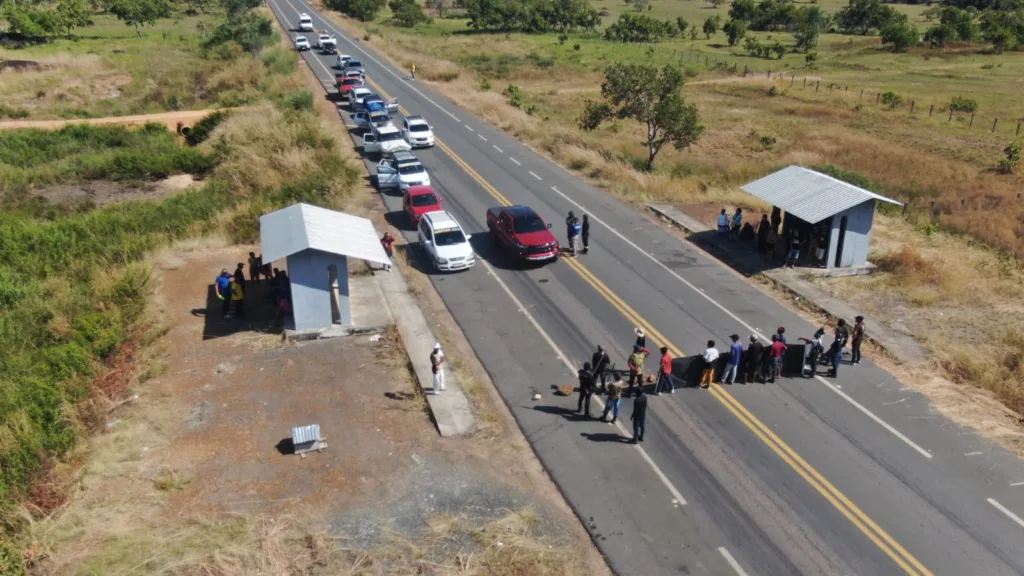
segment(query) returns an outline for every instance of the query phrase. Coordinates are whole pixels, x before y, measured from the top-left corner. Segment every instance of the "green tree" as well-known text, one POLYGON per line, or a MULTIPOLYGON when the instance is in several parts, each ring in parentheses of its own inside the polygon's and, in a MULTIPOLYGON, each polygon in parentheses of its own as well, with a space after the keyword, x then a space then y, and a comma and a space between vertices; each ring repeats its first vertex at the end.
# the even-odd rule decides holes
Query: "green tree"
POLYGON ((14 35, 19 35, 30 38, 42 38, 53 35, 63 29, 63 23, 58 13, 54 10, 47 9, 40 5, 33 5, 26 2, 17 5, 13 0, 8 0, 3 7, 3 18, 7 24, 7 33, 14 35))
POLYGON ((880 30, 891 24, 901 20, 906 21, 906 16, 901 14, 890 6, 884 4, 879 0, 850 0, 848 6, 839 11, 836 18, 837 25, 845 32, 866 35, 873 30, 880 30))
POLYGON ((158 19, 170 17, 171 11, 171 6, 168 0, 113 0, 109 6, 110 12, 127 25, 134 26, 137 36, 142 37, 140 26, 155 24, 158 19))
POLYGON ((682 35, 685 33, 689 25, 683 16, 678 16, 676 20, 676 26, 678 30, 678 34, 682 35))
POLYGON ((389 5, 395 22, 399 27, 413 28, 418 24, 428 22, 429 19, 424 12, 422 6, 414 0, 390 0, 389 5))
POLYGON ((273 34, 274 29, 271 21, 267 18, 250 11, 246 11, 232 16, 224 23, 218 26, 204 43, 208 47, 213 47, 231 41, 235 42, 251 53, 255 53, 262 49, 273 34))
POLYGON ((782 59, 786 53, 786 49, 784 45, 777 41, 771 46, 771 49, 775 54, 778 59, 782 59))
POLYGON ((230 16, 243 13, 256 8, 260 5, 260 0, 223 0, 220 2, 230 16))
POLYGON ((944 24, 937 24, 928 30, 924 36, 924 41, 934 48, 939 47, 944 47, 957 40, 958 36, 956 29, 952 26, 944 24))
POLYGON ((807 23, 802 23, 795 34, 796 45, 797 49, 806 53, 817 47, 820 33, 818 27, 807 23))
POLYGON ((331 8, 357 19, 363 22, 372 21, 387 4, 387 0, 327 0, 327 5, 331 8))
POLYGON ((920 43, 920 35, 916 27, 911 27, 905 22, 893 22, 881 30, 881 38, 882 44, 892 46, 893 51, 898 52, 904 52, 920 43))
POLYGON ((1017 142, 1010 142, 1004 149, 1005 158, 999 160, 999 167, 1000 171, 1006 174, 1011 173, 1021 160, 1021 145, 1017 142))
POLYGON ((668 21, 664 21, 642 14, 622 13, 617 21, 605 29, 605 38, 610 41, 629 43, 654 43, 659 42, 674 32, 676 25, 668 21))
POLYGON ((731 20, 723 26, 723 30, 726 34, 728 38, 728 43, 730 46, 734 46, 745 37, 747 31, 748 23, 742 20, 731 20))
POLYGON ((62 28, 66 30, 69 38, 71 37, 73 28, 78 28, 87 27, 93 25, 92 17, 93 9, 92 5, 86 0, 59 0, 56 6, 57 15, 59 16, 62 28))
POLYGON ((729 17, 733 20, 740 20, 749 22, 753 21, 756 16, 757 10, 754 0, 734 0, 729 11, 729 17))
POLYGON ((705 21, 703 25, 702 30, 705 34, 707 39, 711 39, 709 38, 718 31, 719 25, 721 20, 720 16, 716 16, 708 17, 705 21))
POLYGON ((588 101, 585 109, 578 122, 583 130, 593 130, 609 119, 630 119, 646 125, 646 145, 648 152, 647 169, 653 169, 655 158, 665 144, 670 144, 678 150, 686 149, 699 139, 703 131, 696 106, 686 102, 681 92, 686 79, 682 69, 670 64, 659 71, 656 67, 642 64, 617 63, 607 67, 601 92, 604 102, 588 101))

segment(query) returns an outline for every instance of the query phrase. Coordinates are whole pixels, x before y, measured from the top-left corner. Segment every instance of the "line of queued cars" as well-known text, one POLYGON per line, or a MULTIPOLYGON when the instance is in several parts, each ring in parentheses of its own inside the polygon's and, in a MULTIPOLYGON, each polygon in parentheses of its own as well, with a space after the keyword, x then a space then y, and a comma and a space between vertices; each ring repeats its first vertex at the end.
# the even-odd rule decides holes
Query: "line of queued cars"
POLYGON ((335 65, 339 93, 347 100, 355 127, 363 132, 363 151, 367 154, 377 154, 381 157, 376 168, 377 185, 382 192, 397 191, 403 195, 403 211, 410 226, 416 228, 420 248, 436 270, 445 272, 469 269, 475 264, 475 254, 469 242, 471 236, 466 234, 454 216, 443 210, 443 199, 432 189, 430 176, 424 165, 412 152, 413 148, 431 147, 436 143, 431 125, 422 116, 405 116, 399 128, 393 123, 392 114, 398 114, 398 99, 385 99, 365 86, 365 70, 361 62, 346 54, 339 54, 335 65))

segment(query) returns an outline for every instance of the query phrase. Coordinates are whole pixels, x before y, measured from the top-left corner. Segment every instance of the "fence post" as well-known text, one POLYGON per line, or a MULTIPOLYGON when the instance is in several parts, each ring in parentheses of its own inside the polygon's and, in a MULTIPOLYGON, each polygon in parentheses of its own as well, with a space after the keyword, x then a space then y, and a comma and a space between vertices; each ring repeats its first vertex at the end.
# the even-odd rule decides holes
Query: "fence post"
POLYGON ((995 118, 993 124, 992 130, 993 134, 995 132, 998 120, 998 118, 995 118))
POLYGON ((902 208, 902 216, 906 217, 907 208, 908 204, 904 203, 903 207, 902 208))
POLYGON ((845 87, 844 88, 844 99, 848 94, 848 86, 847 86, 845 87))
POLYGON ((935 201, 933 200, 931 201, 930 202, 930 214, 933 219, 934 219, 935 215, 935 201))
POLYGON ((1018 121, 1017 127, 1016 129, 1015 136, 1019 136, 1020 132, 1021 125, 1021 121, 1018 121))
POLYGON ((934 104, 931 104, 929 110, 929 117, 931 117, 933 112, 934 106, 934 104))
POLYGON ((795 73, 791 74, 791 87, 792 87, 795 81, 795 73))
POLYGON ((806 76, 803 80, 803 89, 806 89, 807 80, 806 76))
POLYGON ((707 56, 705 56, 705 67, 707 67, 709 59, 709 57, 707 56))
POLYGON ((858 102, 862 101, 863 95, 863 89, 861 89, 858 102))
POLYGON ((743 76, 744 78, 747 74, 747 67, 748 66, 744 65, 743 76))
POLYGON ((831 96, 832 94, 834 85, 832 84, 830 84, 829 87, 829 95, 831 96))
POLYGON ((951 120, 953 114, 953 110, 951 106, 949 114, 948 121, 952 121, 951 120))
POLYGON ((973 127, 974 113, 972 113, 969 125, 969 129, 971 129, 973 127))
POLYGON ((767 72, 767 78, 770 78, 771 76, 771 72, 770 68, 767 72))
POLYGON ((914 111, 916 102, 912 100, 910 111, 911 115, 914 111))
POLYGON ((874 104, 878 105, 880 98, 881 93, 877 93, 879 94, 876 94, 876 103, 874 104))
POLYGON ((820 85, 820 81, 819 79, 816 83, 816 85, 815 89, 816 93, 819 91, 820 85))

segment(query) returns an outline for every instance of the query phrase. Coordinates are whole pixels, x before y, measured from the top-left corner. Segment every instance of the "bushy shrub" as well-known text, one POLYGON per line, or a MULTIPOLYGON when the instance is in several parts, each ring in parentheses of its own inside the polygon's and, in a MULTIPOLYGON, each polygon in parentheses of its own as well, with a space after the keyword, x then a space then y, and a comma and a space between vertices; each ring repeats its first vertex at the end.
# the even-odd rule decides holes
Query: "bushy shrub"
POLYGON ((979 107, 977 101, 968 97, 954 96, 949 107, 953 112, 976 113, 979 107))
POLYGON ((190 145, 194 146, 206 140, 211 132, 224 120, 229 116, 230 112, 219 110, 205 116, 193 125, 191 131, 185 139, 190 145))
POLYGON ((882 104, 894 109, 899 107, 902 103, 903 99, 900 95, 892 91, 888 91, 880 95, 882 104))

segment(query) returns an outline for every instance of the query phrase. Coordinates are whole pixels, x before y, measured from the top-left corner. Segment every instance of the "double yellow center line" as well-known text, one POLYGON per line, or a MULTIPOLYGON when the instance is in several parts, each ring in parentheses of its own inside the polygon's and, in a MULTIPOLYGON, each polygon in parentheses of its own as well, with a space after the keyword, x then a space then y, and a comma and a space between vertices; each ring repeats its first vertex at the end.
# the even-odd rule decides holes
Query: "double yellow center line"
MULTIPOLYGON (((870 518, 763 423, 752 414, 719 384, 714 384, 710 389, 711 394, 744 425, 816 490, 844 516, 908 574, 916 576, 934 576, 927 568, 870 518)), ((562 258, 563 262, 576 273, 626 318, 639 327, 643 328, 655 344, 665 346, 677 357, 684 356, 683 352, 602 282, 579 261, 571 258, 562 258)), ((502 205, 506 206, 513 205, 506 197, 463 160, 450 148, 435 136, 435 143, 457 164, 502 205)), ((367 78, 368 82, 385 98, 391 98, 379 85, 367 78)), ((410 115, 404 107, 399 106, 400 112, 406 116, 410 115)))

